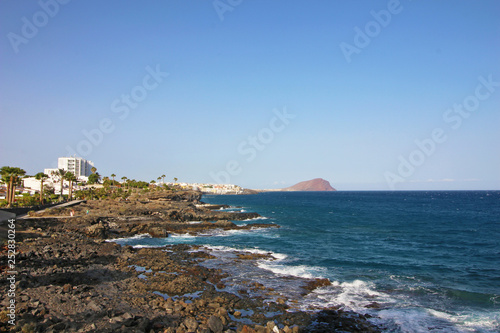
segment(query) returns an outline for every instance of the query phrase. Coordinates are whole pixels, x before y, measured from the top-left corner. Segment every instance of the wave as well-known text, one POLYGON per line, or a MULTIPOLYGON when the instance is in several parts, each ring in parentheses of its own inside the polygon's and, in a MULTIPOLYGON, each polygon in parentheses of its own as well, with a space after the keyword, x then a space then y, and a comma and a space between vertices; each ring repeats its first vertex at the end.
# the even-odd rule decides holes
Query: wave
POLYGON ((196 235, 192 235, 188 233, 183 234, 179 234, 171 233, 173 234, 169 234, 168 238, 194 238, 198 237, 196 235))
POLYGON ((268 251, 256 248, 244 248, 240 249, 232 247, 225 246, 209 245, 204 245, 204 249, 205 248, 211 251, 220 252, 232 253, 237 252, 246 252, 250 253, 263 255, 267 255, 271 256, 274 260, 283 260, 287 258, 287 254, 277 253, 272 251, 268 251))
POLYGON ((163 245, 142 245, 138 244, 140 245, 132 245, 132 247, 137 249, 144 248, 155 248, 164 247, 165 245, 161 244, 163 245))
POLYGON ((304 265, 294 266, 290 265, 278 264, 271 262, 265 261, 261 261, 257 263, 258 267, 272 272, 277 275, 284 276, 292 276, 302 278, 310 279, 319 278, 323 278, 323 274, 321 274, 327 270, 320 267, 316 267, 304 265))
MULTIPOLYGON (((197 234, 198 237, 227 237, 239 235, 254 236, 269 238, 279 238, 280 236, 269 231, 276 231, 266 228, 253 227, 249 229, 233 229, 225 230, 220 228, 208 230, 202 232, 197 234)), ((239 225, 244 226, 245 224, 239 225)))
POLYGON ((243 220, 241 221, 251 221, 262 220, 266 220, 270 218, 268 217, 262 216, 258 216, 260 217, 251 218, 243 220))
POLYGON ((145 239, 148 238, 152 238, 150 234, 146 233, 145 234, 141 234, 129 237, 120 238, 112 239, 108 239, 104 241, 107 242, 114 242, 118 243, 126 241, 135 240, 145 239))
POLYGON ((427 332, 431 331, 451 333, 462 332, 497 332, 500 327, 500 316, 498 312, 479 312, 469 309, 460 313, 434 308, 443 306, 439 304, 426 305, 415 302, 414 298, 395 293, 389 293, 385 291, 378 291, 376 283, 359 280, 355 280, 351 282, 342 282, 334 281, 331 286, 316 289, 301 300, 300 305, 301 310, 338 306, 359 313, 372 315, 370 321, 384 328, 388 332, 427 332))

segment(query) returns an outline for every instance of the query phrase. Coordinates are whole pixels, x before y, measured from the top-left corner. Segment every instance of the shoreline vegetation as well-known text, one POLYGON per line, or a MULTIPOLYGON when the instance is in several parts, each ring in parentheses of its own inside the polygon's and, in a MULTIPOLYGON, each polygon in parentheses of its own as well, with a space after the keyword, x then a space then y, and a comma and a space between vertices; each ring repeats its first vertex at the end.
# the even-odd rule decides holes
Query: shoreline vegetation
MULTIPOLYGON (((214 257, 207 249, 197 245, 169 245, 159 248, 135 248, 119 245, 112 240, 146 234, 154 238, 164 238, 174 233, 195 235, 212 230, 250 230, 256 228, 280 228, 276 224, 250 223, 240 227, 231 221, 256 219, 260 216, 255 213, 223 211, 224 205, 210 205, 201 203, 201 192, 164 190, 144 193, 134 193, 125 199, 119 197, 114 199, 88 200, 72 207, 50 208, 40 212, 32 212, 27 216, 16 220, 16 239, 18 252, 16 256, 17 277, 16 281, 16 326, 8 325, 6 310, 8 299, 3 300, 0 315, 0 331, 45 332, 201 332, 205 333, 235 332, 284 333, 295 332, 377 332, 381 330, 367 321, 369 317, 337 308, 319 309, 307 313, 293 307, 295 300, 281 298, 272 290, 254 281, 249 281, 228 291, 227 271, 203 267, 203 262, 214 257), (269 301, 269 295, 273 295, 276 301, 269 301)), ((306 295, 316 289, 331 283, 326 279, 303 279, 302 295, 306 295)), ((242 261, 255 261, 271 254, 234 251, 235 265, 242 261)), ((7 249, 4 245, 1 252, 2 263, 7 255, 7 249)), ((0 286, 7 289, 7 279, 1 279, 0 286)), ((2 267, 2 275, 6 274, 7 267, 2 267)))

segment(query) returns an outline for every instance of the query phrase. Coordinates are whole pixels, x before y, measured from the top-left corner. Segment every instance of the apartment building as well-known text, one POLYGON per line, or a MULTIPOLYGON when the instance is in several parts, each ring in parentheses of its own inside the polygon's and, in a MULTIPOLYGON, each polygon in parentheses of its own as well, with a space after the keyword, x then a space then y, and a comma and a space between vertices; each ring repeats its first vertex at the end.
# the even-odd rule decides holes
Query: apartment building
POLYGON ((94 166, 93 162, 86 160, 82 158, 74 157, 58 157, 58 169, 63 169, 67 171, 72 172, 77 178, 90 176, 92 174, 91 170, 94 166))

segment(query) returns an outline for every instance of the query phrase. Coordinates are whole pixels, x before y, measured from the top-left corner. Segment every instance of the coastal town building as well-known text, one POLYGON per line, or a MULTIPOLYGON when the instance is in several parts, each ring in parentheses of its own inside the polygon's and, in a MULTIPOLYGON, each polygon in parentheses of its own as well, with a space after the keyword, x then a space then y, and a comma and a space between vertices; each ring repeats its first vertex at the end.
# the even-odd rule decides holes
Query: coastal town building
POLYGON ((72 172, 77 178, 90 176, 92 172, 91 170, 94 165, 92 161, 89 161, 82 158, 74 157, 58 157, 58 169, 63 169, 67 171, 72 172))
MULTIPOLYGON (((93 162, 77 157, 58 157, 58 168, 48 168, 44 169, 44 173, 50 178, 44 181, 44 186, 53 187, 57 195, 60 191, 60 186, 55 186, 56 183, 60 184, 60 179, 56 175, 59 168, 73 173, 79 181, 87 181, 92 172, 93 162)), ((23 179, 23 183, 24 187, 38 191, 40 190, 40 181, 33 177, 28 177, 23 179)), ((69 190, 69 182, 64 180, 63 189, 63 193, 66 194, 69 190)))
POLYGON ((191 190, 200 191, 205 194, 241 194, 245 191, 243 188, 237 185, 229 184, 222 184, 200 183, 186 183, 160 182, 156 185, 162 186, 159 184, 164 184, 170 187, 179 188, 186 190, 191 190))

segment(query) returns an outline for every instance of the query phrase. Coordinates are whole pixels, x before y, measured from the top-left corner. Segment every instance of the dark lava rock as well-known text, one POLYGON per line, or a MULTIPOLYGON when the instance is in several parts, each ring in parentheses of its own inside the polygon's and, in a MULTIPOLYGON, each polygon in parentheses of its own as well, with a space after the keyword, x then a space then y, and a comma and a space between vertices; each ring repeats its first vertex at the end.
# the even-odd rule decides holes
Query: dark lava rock
POLYGON ((168 233, 166 229, 159 227, 151 227, 153 228, 149 228, 148 231, 149 235, 154 238, 164 238, 168 237, 168 233))
POLYGON ((217 333, 221 333, 223 330, 223 325, 222 321, 219 317, 215 316, 212 315, 208 320, 207 322, 208 326, 212 332, 217 333))
POLYGON ((223 227, 223 228, 226 227, 233 227, 237 226, 232 222, 227 220, 220 220, 214 223, 216 226, 223 227))
POLYGON ((331 285, 331 281, 329 279, 325 278, 317 278, 312 281, 308 282, 306 286, 302 287, 305 289, 311 291, 317 288, 331 285))
POLYGON ((98 223, 86 228, 86 232, 87 236, 94 238, 103 239, 107 238, 109 233, 109 226, 105 223, 101 221, 101 222, 98 223))

